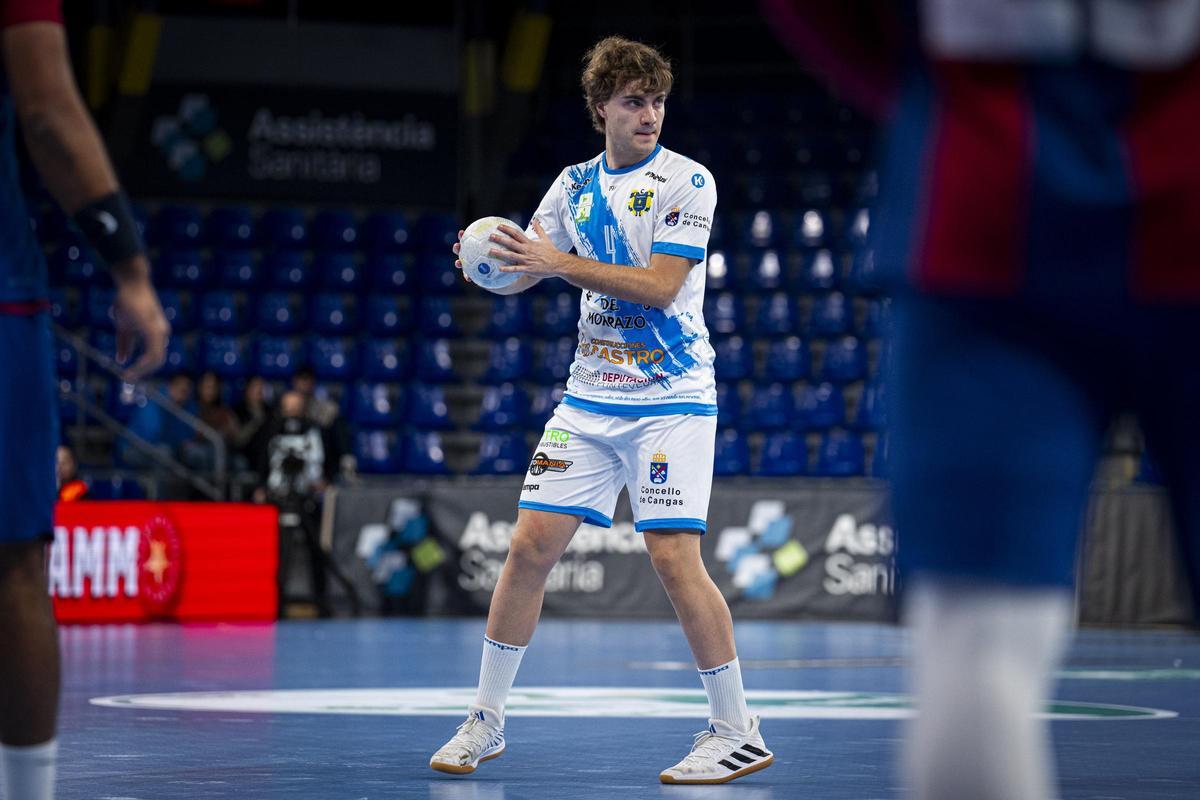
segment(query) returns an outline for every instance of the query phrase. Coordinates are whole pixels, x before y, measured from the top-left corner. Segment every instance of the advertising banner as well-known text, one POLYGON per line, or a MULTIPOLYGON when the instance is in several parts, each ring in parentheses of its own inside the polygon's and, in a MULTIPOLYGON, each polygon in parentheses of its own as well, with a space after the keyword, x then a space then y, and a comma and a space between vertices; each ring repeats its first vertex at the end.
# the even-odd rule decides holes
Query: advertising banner
POLYGON ((275 507, 232 503, 140 502, 73 502, 57 504, 54 535, 48 558, 48 578, 57 619, 62 622, 274 620, 277 613, 278 516, 275 507))
POLYGON ((278 200, 295 203, 420 204, 423 208, 453 208, 456 185, 456 104, 454 95, 414 92, 386 92, 278 87, 216 86, 155 85, 149 93, 133 154, 121 167, 123 179, 136 195, 278 200))

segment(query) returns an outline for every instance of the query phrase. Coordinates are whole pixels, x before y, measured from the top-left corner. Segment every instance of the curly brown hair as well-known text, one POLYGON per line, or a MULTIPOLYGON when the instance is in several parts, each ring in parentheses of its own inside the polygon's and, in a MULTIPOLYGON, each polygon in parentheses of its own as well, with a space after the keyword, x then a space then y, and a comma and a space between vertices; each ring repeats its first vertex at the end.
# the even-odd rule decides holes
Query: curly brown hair
POLYGON ((586 103, 594 128, 602 134, 605 130, 604 119, 598 114, 596 106, 611 99, 615 93, 631 83, 641 92, 669 93, 674 82, 670 62, 654 47, 618 36, 609 36, 596 43, 584 56, 581 83, 586 103))

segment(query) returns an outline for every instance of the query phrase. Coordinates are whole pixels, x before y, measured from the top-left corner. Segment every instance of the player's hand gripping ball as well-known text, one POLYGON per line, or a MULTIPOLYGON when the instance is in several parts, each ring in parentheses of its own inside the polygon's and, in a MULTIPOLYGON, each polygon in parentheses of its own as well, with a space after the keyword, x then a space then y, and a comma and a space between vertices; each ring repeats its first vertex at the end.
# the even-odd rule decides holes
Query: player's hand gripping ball
POLYGON ((521 277, 519 273, 512 273, 501 272, 499 268, 507 263, 488 254, 491 249, 501 249, 499 245, 488 239, 503 224, 522 231, 522 226, 510 220, 495 215, 479 219, 467 226, 460 240, 459 258, 462 263, 464 271, 471 281, 488 290, 500 289, 509 286, 521 277))

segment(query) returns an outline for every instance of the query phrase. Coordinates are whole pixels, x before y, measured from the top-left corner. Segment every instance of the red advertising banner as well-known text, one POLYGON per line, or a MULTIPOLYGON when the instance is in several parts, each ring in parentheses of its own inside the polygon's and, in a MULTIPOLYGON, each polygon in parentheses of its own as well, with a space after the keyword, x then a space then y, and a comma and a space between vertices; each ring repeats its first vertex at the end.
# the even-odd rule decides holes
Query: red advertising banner
POLYGON ((273 620, 277 614, 277 579, 278 545, 277 510, 271 506, 230 503, 143 502, 70 502, 57 504, 54 537, 48 560, 49 585, 58 621, 66 623, 166 620, 185 621, 273 620))

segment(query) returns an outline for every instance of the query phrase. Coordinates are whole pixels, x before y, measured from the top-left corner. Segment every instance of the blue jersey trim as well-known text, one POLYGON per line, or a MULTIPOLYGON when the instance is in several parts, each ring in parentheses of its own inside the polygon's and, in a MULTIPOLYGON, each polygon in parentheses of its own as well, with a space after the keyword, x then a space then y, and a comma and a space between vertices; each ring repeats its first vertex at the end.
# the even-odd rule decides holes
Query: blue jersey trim
POLYGON ((623 175, 638 169, 644 166, 654 159, 660 152, 662 148, 662 144, 656 144, 655 149, 644 159, 630 166, 615 170, 608 169, 607 160, 607 156, 606 152, 602 155, 601 162, 602 167, 605 173, 609 175, 623 175))
POLYGON ((651 254, 658 253, 679 256, 699 261, 703 261, 705 256, 705 252, 704 248, 684 244, 665 242, 654 242, 651 249, 651 254))
POLYGON ((707 531, 706 520, 695 518, 663 518, 639 521, 635 523, 635 531, 640 532, 662 529, 698 529, 702 534, 707 531))
POLYGON ((583 516, 586 522, 605 528, 612 528, 612 518, 592 509, 580 506, 564 506, 542 503, 534 501, 521 500, 518 504, 518 508, 564 514, 583 516))
POLYGON ((566 393, 563 399, 564 404, 599 414, 622 417, 634 417, 682 415, 716 416, 718 412, 717 406, 700 403, 684 402, 653 404, 632 404, 600 402, 578 398, 566 393))

